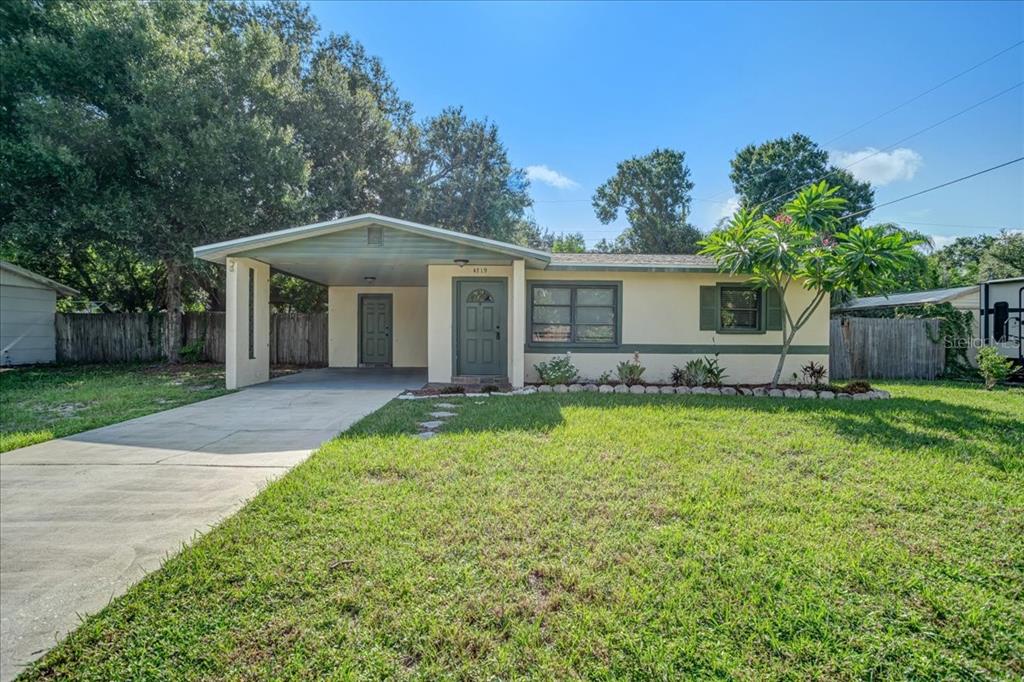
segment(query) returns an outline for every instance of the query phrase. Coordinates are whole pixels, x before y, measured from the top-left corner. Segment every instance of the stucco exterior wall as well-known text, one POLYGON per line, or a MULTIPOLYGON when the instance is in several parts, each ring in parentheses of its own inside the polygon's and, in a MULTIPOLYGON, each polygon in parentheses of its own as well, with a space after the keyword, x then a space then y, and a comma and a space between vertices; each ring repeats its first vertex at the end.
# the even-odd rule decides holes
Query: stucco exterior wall
POLYGON ((56 291, 8 270, 0 270, 0 365, 14 365, 40 363, 51 363, 55 361, 55 338, 54 319, 56 291))
POLYGON ((267 381, 270 377, 269 352, 269 287, 270 269, 267 264, 247 258, 228 258, 226 262, 227 275, 225 329, 226 348, 225 361, 226 387, 232 389, 267 381), (254 272, 253 341, 253 357, 249 357, 249 294, 248 275, 250 267, 254 272))
POLYGON ((358 301, 361 294, 391 294, 393 303, 392 318, 392 361, 394 367, 428 367, 427 346, 427 318, 428 314, 427 287, 336 287, 328 287, 328 364, 332 367, 358 367, 359 315, 358 301))
MULTIPOLYGON (((622 287, 622 352, 573 352, 573 361, 585 378, 596 378, 606 371, 614 374, 616 364, 633 356, 634 345, 641 355, 641 362, 646 368, 645 379, 654 382, 668 382, 673 365, 682 365, 691 359, 720 352, 719 360, 726 370, 728 383, 747 383, 764 382, 770 379, 779 360, 775 348, 782 344, 782 331, 774 331, 752 334, 730 334, 700 329, 699 287, 728 282, 743 282, 746 278, 719 273, 677 273, 602 271, 549 271, 527 270, 527 283, 541 281, 587 281, 620 282, 622 287), (666 346, 700 346, 696 351, 686 352, 677 351, 666 346), (652 345, 663 346, 659 349, 643 348, 652 345)), ((787 358, 782 377, 787 379, 803 365, 812 360, 828 367, 829 321, 829 303, 826 299, 794 340, 795 346, 816 347, 819 352, 792 354, 787 358)), ((525 355, 526 381, 539 380, 534 365, 565 351, 544 352, 532 348, 525 355)), ((814 297, 812 292, 798 287, 787 294, 787 303, 791 309, 801 310, 814 297)))

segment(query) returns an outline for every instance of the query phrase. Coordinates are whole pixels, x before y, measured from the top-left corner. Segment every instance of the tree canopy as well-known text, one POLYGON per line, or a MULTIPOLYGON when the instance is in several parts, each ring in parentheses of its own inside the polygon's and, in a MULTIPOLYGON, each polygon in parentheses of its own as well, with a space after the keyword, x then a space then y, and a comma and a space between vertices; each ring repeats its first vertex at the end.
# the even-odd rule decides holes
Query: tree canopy
POLYGON ((782 349, 771 385, 777 386, 791 345, 796 335, 831 294, 859 294, 891 289, 899 272, 913 260, 915 243, 901 231, 887 229, 883 226, 867 228, 856 225, 846 230, 838 230, 839 223, 846 210, 846 200, 838 196, 840 189, 821 182, 803 190, 783 206, 779 214, 743 209, 736 213, 725 228, 713 232, 703 241, 701 253, 713 257, 722 271, 750 275, 751 284, 776 292, 782 312, 782 349), (803 309, 790 309, 786 295, 789 289, 803 286, 815 293, 803 309))
MULTIPOLYGON (((788 137, 771 140, 758 145, 751 144, 739 150, 731 162, 730 178, 742 208, 750 209, 757 207, 769 214, 777 214, 796 194, 798 190, 810 184, 824 180, 837 189, 837 196, 845 200, 847 212, 858 213, 873 206, 874 193, 869 183, 856 180, 850 172, 830 164, 828 152, 822 149, 808 137, 798 132, 788 137)), ((836 229, 843 229, 844 223, 837 223, 836 229)))
POLYGON ((683 152, 669 149, 657 149, 644 156, 630 158, 618 164, 614 175, 596 190, 592 202, 597 218, 606 225, 616 220, 621 210, 625 212, 629 225, 612 244, 602 243, 598 249, 630 253, 694 253, 701 235, 688 221, 693 185, 683 152))

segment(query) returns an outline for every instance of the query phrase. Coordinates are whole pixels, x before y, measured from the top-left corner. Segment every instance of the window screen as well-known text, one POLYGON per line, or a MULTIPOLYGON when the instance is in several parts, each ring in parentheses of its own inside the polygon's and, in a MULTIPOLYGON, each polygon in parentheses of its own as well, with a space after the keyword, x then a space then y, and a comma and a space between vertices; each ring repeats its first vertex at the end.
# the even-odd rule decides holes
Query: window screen
POLYGON ((720 326, 721 330, 756 331, 761 328, 761 290, 742 287, 724 287, 720 287, 720 326))
POLYGON ((249 359, 255 359, 254 332, 254 318, 255 314, 254 291, 254 287, 255 273, 253 268, 248 268, 248 355, 249 359))
POLYGON ((583 344, 590 345, 616 344, 617 302, 617 285, 546 285, 532 286, 531 303, 531 343, 583 344))

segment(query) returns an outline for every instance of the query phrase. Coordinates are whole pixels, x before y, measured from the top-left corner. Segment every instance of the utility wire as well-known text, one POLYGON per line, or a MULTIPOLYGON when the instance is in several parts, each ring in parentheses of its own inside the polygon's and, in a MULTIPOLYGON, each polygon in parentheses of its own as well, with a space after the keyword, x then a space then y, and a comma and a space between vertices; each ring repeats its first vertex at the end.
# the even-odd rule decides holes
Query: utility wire
POLYGON ((899 110, 957 79, 1010 51, 1024 44, 1023 39, 961 72, 920 93, 898 105, 855 127, 848 130, 824 142, 822 146, 830 144, 877 121, 886 116, 899 110))
POLYGON ((935 186, 892 200, 866 208, 856 212, 846 214, 840 217, 841 220, 850 218, 867 213, 873 210, 896 203, 937 190, 990 172, 1019 162, 1024 161, 1024 155, 1015 159, 1003 163, 935 186))
POLYGON ((972 105, 896 141, 843 167, 836 167, 818 178, 770 198, 762 203, 769 204, 780 198, 784 198, 819 182, 840 171, 848 170, 854 166, 891 149, 909 140, 933 129, 1008 93, 1024 85, 1024 80, 972 105))
MULTIPOLYGON (((962 71, 931 87, 898 105, 887 110, 868 120, 824 142, 821 146, 826 146, 883 118, 901 109, 963 76, 992 61, 1002 55, 1024 44, 1023 39, 962 71)), ((770 169, 754 176, 750 179, 757 179, 774 171, 774 169, 770 169)), ((722 196, 717 193, 714 197, 722 196)))

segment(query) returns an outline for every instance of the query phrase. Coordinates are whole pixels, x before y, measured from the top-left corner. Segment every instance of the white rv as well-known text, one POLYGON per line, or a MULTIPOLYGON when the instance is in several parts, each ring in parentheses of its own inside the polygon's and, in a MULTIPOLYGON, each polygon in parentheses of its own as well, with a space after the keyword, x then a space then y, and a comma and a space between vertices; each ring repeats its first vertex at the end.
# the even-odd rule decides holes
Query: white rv
POLYGON ((1022 337, 1024 330, 1024 276, 1012 278, 992 280, 980 284, 980 325, 981 337, 985 344, 994 346, 1005 356, 1024 366, 1024 349, 1022 349, 1022 337))

